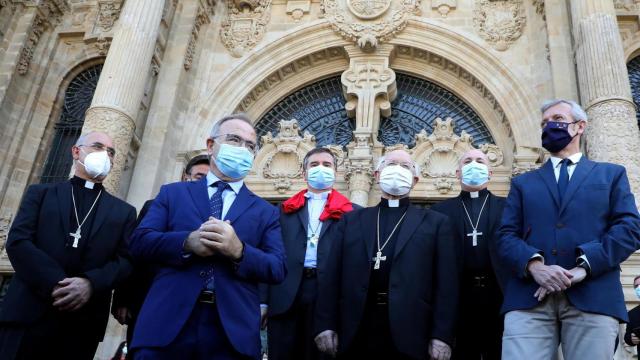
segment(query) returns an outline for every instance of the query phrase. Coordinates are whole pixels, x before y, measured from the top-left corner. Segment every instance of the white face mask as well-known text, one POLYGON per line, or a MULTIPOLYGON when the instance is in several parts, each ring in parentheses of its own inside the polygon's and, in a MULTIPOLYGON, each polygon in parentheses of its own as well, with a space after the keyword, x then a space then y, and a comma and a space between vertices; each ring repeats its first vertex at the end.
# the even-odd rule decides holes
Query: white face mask
POLYGON ((379 177, 379 183, 380 187, 385 193, 396 196, 401 196, 409 193, 413 185, 413 173, 407 169, 397 165, 389 165, 382 170, 379 177))
POLYGON ((110 170, 111 166, 111 162, 108 155, 106 151, 101 151, 97 152, 93 152, 86 155, 84 162, 78 160, 79 163, 83 165, 87 174, 94 179, 101 176, 107 176, 110 170))

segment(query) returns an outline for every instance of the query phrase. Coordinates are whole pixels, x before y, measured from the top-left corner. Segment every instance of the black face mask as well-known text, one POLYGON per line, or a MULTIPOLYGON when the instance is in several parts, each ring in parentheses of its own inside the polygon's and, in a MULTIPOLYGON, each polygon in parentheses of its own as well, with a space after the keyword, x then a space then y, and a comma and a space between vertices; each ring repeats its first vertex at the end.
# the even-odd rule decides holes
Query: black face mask
POLYGON ((542 141, 542 146, 551 153, 557 153, 566 147, 572 140, 574 136, 571 136, 568 131, 569 125, 576 123, 577 121, 571 123, 551 121, 548 121, 545 126, 541 137, 542 141))

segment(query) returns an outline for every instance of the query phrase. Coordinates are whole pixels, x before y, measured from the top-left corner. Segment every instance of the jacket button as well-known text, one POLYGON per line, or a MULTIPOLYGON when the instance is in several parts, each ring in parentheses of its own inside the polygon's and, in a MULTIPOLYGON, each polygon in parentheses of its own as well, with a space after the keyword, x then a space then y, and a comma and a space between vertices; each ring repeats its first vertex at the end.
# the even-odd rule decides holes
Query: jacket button
POLYGON ((557 254, 557 250, 556 249, 552 249, 551 254, 554 256, 558 255, 557 254))
POLYGON ((556 225, 557 226, 555 227, 559 229, 564 227, 565 225, 562 223, 557 223, 556 225))
POLYGON ((199 275, 202 277, 206 276, 206 272, 204 271, 200 271, 199 275))

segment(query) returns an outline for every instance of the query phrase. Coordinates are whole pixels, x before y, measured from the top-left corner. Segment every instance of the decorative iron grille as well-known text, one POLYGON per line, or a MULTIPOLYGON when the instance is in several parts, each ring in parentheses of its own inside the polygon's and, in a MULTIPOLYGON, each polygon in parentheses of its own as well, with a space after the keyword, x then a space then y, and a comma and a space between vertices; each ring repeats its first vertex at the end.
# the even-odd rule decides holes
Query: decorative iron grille
MULTIPOLYGON (((635 104, 637 108, 640 108, 640 56, 637 56, 628 63, 627 66, 632 95, 635 104)), ((636 111, 636 116, 639 127, 640 125, 640 112, 636 111)))
POLYGON ((103 65, 99 64, 87 69, 76 76, 71 82, 65 92, 63 107, 62 112, 58 121, 54 127, 55 132, 40 181, 43 183, 54 183, 67 179, 72 165, 72 160, 70 152, 70 148, 77 140, 80 135, 84 121, 85 114, 91 103, 103 65))
POLYGON ((279 121, 296 119, 303 133, 307 131, 315 136, 317 146, 323 146, 333 144, 345 146, 351 141, 355 122, 347 116, 345 109, 345 101, 342 91, 340 76, 335 76, 312 84, 296 91, 279 102, 264 115, 257 123, 256 129, 259 139, 270 131, 275 137, 279 130, 279 121))
POLYGON ((396 72, 397 91, 398 95, 391 105, 393 113, 388 117, 382 117, 378 134, 378 140, 387 146, 402 143, 411 147, 415 145, 415 135, 424 128, 429 135, 433 130, 434 120, 439 117, 443 119, 450 117, 454 120, 454 132, 459 135, 463 130, 472 136, 474 146, 486 143, 494 143, 493 139, 488 129, 481 119, 472 108, 456 95, 438 85, 423 79, 396 72))

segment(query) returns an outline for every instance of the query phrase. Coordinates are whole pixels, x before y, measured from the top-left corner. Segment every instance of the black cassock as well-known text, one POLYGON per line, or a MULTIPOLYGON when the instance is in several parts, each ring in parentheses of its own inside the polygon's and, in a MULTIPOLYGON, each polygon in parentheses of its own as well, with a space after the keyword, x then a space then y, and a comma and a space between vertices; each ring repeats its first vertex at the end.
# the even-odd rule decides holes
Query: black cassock
POLYGON ((379 205, 345 214, 339 223, 331 230, 332 246, 326 269, 327 274, 321 279, 316 312, 316 333, 329 329, 337 331, 339 340, 339 357, 349 359, 361 358, 378 359, 422 359, 428 356, 429 339, 436 338, 452 344, 457 298, 457 271, 452 229, 446 217, 433 211, 410 206, 408 199, 402 199, 398 207, 390 207, 384 198, 379 205), (378 211, 380 211, 380 245, 382 246, 402 216, 406 214, 396 231, 381 251, 386 260, 380 261, 380 269, 374 269, 377 249, 376 232, 378 211))
POLYGON ((109 314, 111 290, 128 275, 131 269, 126 242, 135 224, 135 208, 112 196, 97 183, 92 189, 85 187, 85 180, 75 177, 69 181, 56 184, 33 185, 26 191, 20 207, 8 235, 6 250, 15 271, 0 311, 0 359, 64 358, 69 359, 92 359, 98 344, 104 334, 109 314), (82 308, 73 312, 56 310, 53 306, 52 291, 60 280, 72 277, 85 277, 91 282, 92 296, 82 308), (81 229, 81 236, 75 248, 73 234, 78 228, 72 198, 72 188, 80 223, 89 214, 81 229), (101 189, 102 193, 91 213, 88 212, 101 189))
POLYGON ((485 189, 477 193, 478 197, 472 197, 469 192, 463 191, 456 197, 432 206, 432 209, 449 216, 455 229, 458 263, 460 275, 460 296, 458 318, 456 329, 456 345, 453 352, 453 359, 462 360, 486 360, 501 359, 501 342, 503 327, 503 320, 500 314, 500 307, 502 303, 501 279, 505 276, 503 268, 498 265, 495 250, 498 229, 505 198, 495 196, 485 189), (477 244, 473 244, 473 229, 469 217, 477 229, 477 244), (463 204, 468 212, 468 217, 463 204))

